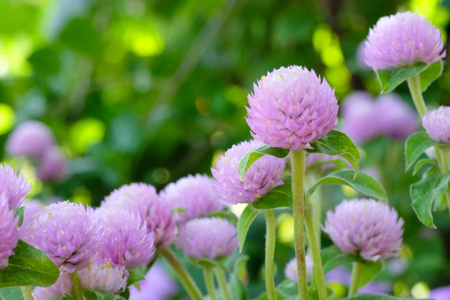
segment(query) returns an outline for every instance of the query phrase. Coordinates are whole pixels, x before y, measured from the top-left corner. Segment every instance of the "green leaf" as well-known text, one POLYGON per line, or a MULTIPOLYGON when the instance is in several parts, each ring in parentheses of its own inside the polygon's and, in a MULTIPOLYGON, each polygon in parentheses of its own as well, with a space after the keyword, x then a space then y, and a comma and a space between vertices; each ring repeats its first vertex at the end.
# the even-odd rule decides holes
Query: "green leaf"
POLYGON ((419 220, 425 225, 432 228, 436 228, 434 224, 432 214, 432 210, 433 202, 438 195, 443 192, 447 189, 450 178, 450 172, 445 174, 441 174, 437 168, 432 168, 426 173, 424 175, 421 180, 411 185, 410 189, 410 193, 412 200, 412 205, 415 212, 419 220))
POLYGON ((95 30, 90 20, 86 19, 78 19, 72 19, 61 32, 60 37, 61 42, 66 46, 79 53, 92 56, 98 56, 101 51, 100 37, 95 30))
POLYGON ((57 279, 59 275, 59 271, 56 265, 47 257, 45 253, 33 247, 21 240, 19 240, 17 247, 14 249, 15 255, 9 257, 9 261, 8 266, 4 269, 0 270, 0 288, 6 287, 21 286, 29 285, 46 287, 52 285, 57 279))
POLYGON ((252 206, 248 205, 244 210, 241 215, 238 222, 237 227, 237 233, 240 247, 240 251, 242 251, 245 242, 246 236, 250 226, 254 220, 258 213, 258 211, 254 210, 252 206))
POLYGON ((324 274, 325 274, 337 267, 349 263, 356 262, 365 263, 362 259, 356 256, 343 253, 337 246, 333 245, 328 247, 321 250, 321 256, 324 274))
POLYGON ((279 158, 283 158, 287 156, 289 153, 289 149, 277 148, 265 145, 260 147, 259 147, 252 150, 245 155, 241 160, 239 166, 239 176, 243 177, 250 167, 256 160, 265 155, 269 155, 274 156, 279 158))
POLYGON ((21 206, 23 207, 20 207, 14 210, 14 218, 19 217, 18 226, 19 227, 21 227, 23 223, 24 215, 24 211, 25 207, 21 206))
POLYGON ((236 225, 238 221, 238 219, 236 215, 230 211, 228 210, 223 211, 213 212, 206 215, 204 217, 208 218, 209 217, 217 217, 222 218, 228 220, 231 224, 236 225))
POLYGON ((406 171, 409 171, 413 167, 415 163, 424 152, 428 148, 438 145, 439 143, 434 140, 424 131, 419 131, 409 136, 405 143, 406 168, 406 171))
POLYGON ((417 162, 413 171, 413 175, 416 175, 419 170, 424 166, 428 164, 430 164, 436 166, 436 161, 435 159, 425 158, 423 159, 422 159, 417 162))
POLYGON ((367 174, 361 173, 355 179, 353 175, 355 172, 348 170, 342 170, 332 173, 328 174, 320 179, 309 188, 305 195, 305 199, 309 199, 314 192, 320 185, 327 184, 343 184, 349 186, 358 192, 372 198, 378 199, 382 201, 387 201, 387 195, 384 189, 380 183, 376 180, 367 174))
POLYGON ((86 299, 87 300, 124 300, 126 299, 118 295, 112 294, 107 294, 101 293, 97 291, 89 289, 85 290, 84 291, 84 295, 86 299))
POLYGON ((379 261, 375 262, 366 262, 364 268, 362 272, 360 281, 359 285, 359 289, 363 287, 373 279, 383 268, 383 263, 382 261, 379 261))
POLYGON ((60 64, 61 64, 58 53, 55 49, 49 48, 44 48, 37 50, 28 58, 28 62, 32 65, 35 72, 46 75, 49 74, 53 74, 58 72, 60 68, 60 64))
POLYGON ((391 68, 376 70, 376 73, 381 86, 382 93, 387 93, 392 91, 399 85, 403 82, 412 77, 420 73, 427 68, 427 64, 423 62, 419 62, 412 66, 396 68, 391 68))
POLYGON ((307 152, 312 153, 320 153, 328 155, 337 155, 342 157, 348 161, 352 166, 355 171, 355 177, 357 175, 360 163, 360 157, 358 149, 349 137, 343 133, 338 131, 333 130, 329 134, 322 138, 310 144, 314 149, 306 149, 307 152))
POLYGON ((343 298, 340 300, 418 300, 415 298, 401 298, 388 295, 384 294, 360 294, 355 296, 343 298))
POLYGON ((292 187, 291 183, 286 183, 280 186, 279 186, 272 190, 267 194, 258 200, 252 203, 252 206, 256 209, 264 209, 287 208, 292 208, 292 187))
POLYGON ((428 66, 425 70, 421 72, 419 76, 420 82, 420 87, 423 93, 426 90, 432 82, 439 78, 442 74, 444 66, 442 60, 440 60, 433 64, 428 66))
POLYGON ((21 287, 14 287, 12 288, 8 288, 0 289, 0 299, 7 300, 24 300, 22 292, 20 288, 21 287))
POLYGON ((130 271, 129 274, 129 276, 127 280, 127 287, 132 285, 138 282, 145 280, 145 276, 144 276, 137 272, 130 271))
POLYGON ((73 297, 71 295, 63 294, 60 298, 60 300, 73 300, 73 297))

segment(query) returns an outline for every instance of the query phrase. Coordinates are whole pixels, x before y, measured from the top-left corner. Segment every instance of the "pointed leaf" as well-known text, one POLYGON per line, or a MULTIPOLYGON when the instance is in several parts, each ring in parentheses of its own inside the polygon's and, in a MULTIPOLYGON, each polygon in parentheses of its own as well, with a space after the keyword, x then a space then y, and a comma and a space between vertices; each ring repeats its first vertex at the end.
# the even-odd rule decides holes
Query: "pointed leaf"
POLYGON ((248 205, 244 210, 241 215, 238 222, 237 227, 237 233, 240 247, 240 251, 242 251, 245 241, 248 230, 258 213, 258 211, 254 210, 251 205, 248 205))
POLYGON ((236 225, 238 221, 238 219, 235 214, 228 210, 223 211, 213 212, 206 215, 204 217, 208 218, 209 217, 217 217, 222 218, 227 220, 234 225, 236 225))
POLYGON ((129 274, 129 276, 127 280, 127 287, 132 285, 138 282, 145 280, 145 276, 142 275, 137 272, 130 271, 129 274))
POLYGON ((24 300, 22 292, 20 288, 18 287, 14 287, 12 288, 8 288, 0 289, 0 299, 7 300, 24 300))
POLYGON ((59 271, 56 265, 49 259, 45 253, 35 248, 20 239, 17 246, 14 250, 15 255, 9 257, 9 261, 8 266, 4 269, 0 270, 0 288, 7 287, 31 285, 44 287, 52 285, 57 279, 59 275, 59 271))
POLYGON ((18 227, 21 227, 23 223, 24 215, 24 207, 22 207, 24 206, 20 207, 14 210, 14 218, 19 217, 18 227))
POLYGON ((408 298, 401 298, 388 295, 384 294, 360 294, 355 296, 343 298, 340 300, 417 300, 417 299, 412 297, 408 298))
POLYGON ((412 201, 412 205, 415 212, 419 220, 425 225, 432 228, 436 228, 433 221, 432 213, 432 209, 433 203, 436 197, 441 193, 445 192, 448 186, 448 182, 450 181, 450 172, 445 174, 441 174, 437 168, 433 168, 426 172, 420 181, 415 183, 411 185, 410 190, 412 201))
POLYGON ((439 78, 442 74, 444 66, 442 60, 440 60, 435 63, 431 65, 430 65, 422 72, 421 72, 419 76, 420 80, 420 87, 423 93, 426 90, 432 82, 439 78))
POLYGON ((259 147, 252 150, 245 155, 241 160, 239 166, 239 176, 243 177, 248 170, 255 161, 261 157, 265 155, 271 155, 279 158, 283 158, 287 156, 289 153, 289 149, 277 148, 265 145, 260 147, 259 147))
POLYGON ((435 159, 425 158, 423 159, 422 159, 417 162, 413 171, 413 175, 416 175, 419 170, 424 166, 428 164, 430 164, 436 166, 436 161, 435 159))
POLYGON ((409 136, 405 143, 406 168, 406 171, 409 171, 413 167, 415 163, 419 158, 425 151, 427 149, 434 146, 440 144, 434 140, 424 131, 419 131, 409 136))
POLYGON ((382 93, 387 93, 392 91, 399 85, 403 82, 412 77, 420 73, 427 68, 427 64, 423 62, 419 62, 412 66, 397 68, 391 68, 376 70, 376 73, 381 86, 382 93))
POLYGON ((337 267, 348 263, 357 262, 363 262, 362 259, 356 256, 343 253, 337 246, 333 245, 328 247, 321 250, 321 256, 324 274, 325 274, 337 267))
POLYGON ((349 137, 343 133, 338 131, 333 130, 329 134, 322 138, 310 144, 314 149, 306 149, 307 152, 314 153, 320 153, 328 155, 337 155, 342 157, 348 161, 352 166, 355 171, 355 177, 357 175, 360 163, 360 157, 358 149, 349 137))
POLYGON ((264 196, 258 200, 252 203, 253 207, 256 209, 264 209, 287 208, 292 208, 292 187, 291 183, 286 183, 282 185, 277 187, 264 196))
POLYGON ((358 192, 372 198, 378 199, 382 201, 387 201, 387 195, 383 187, 377 180, 366 174, 360 173, 354 180, 353 177, 354 172, 349 170, 341 170, 327 175, 318 180, 314 185, 309 188, 305 195, 306 199, 309 199, 314 192, 320 185, 327 184, 341 184, 349 186, 358 192))
POLYGON ((371 281, 383 268, 383 263, 382 261, 379 261, 375 262, 366 262, 362 273, 359 285, 359 289, 363 287, 371 281))

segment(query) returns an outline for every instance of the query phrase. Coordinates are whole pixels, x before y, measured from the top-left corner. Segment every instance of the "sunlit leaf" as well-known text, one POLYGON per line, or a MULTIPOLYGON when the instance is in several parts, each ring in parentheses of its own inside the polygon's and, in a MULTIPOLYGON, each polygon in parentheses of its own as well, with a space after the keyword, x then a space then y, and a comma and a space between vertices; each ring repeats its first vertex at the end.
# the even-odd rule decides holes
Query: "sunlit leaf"
POLYGON ((403 82, 412 77, 420 73, 426 69, 427 64, 423 62, 419 62, 412 66, 394 68, 380 69, 376 71, 377 76, 380 83, 382 92, 387 93, 392 91, 399 85, 403 82))
POLYGON ((265 209, 288 208, 292 208, 292 187, 291 183, 286 183, 280 186, 279 186, 272 190, 267 194, 256 201, 252 203, 253 207, 256 209, 265 209))
POLYGON ((287 156, 289 154, 289 150, 287 149, 271 147, 266 145, 259 147, 252 150, 245 155, 241 160, 239 166, 239 176, 244 176, 245 174, 254 162, 261 157, 265 155, 269 155, 274 156, 279 158, 283 158, 287 156))

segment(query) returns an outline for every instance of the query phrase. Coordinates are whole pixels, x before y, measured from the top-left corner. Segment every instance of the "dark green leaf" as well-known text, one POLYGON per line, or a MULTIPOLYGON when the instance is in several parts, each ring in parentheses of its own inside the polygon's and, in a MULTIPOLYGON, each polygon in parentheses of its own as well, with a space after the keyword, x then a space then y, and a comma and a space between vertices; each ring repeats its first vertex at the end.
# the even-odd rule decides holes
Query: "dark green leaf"
POLYGON ((355 296, 343 298, 340 300, 416 300, 416 298, 401 298, 388 295, 384 294, 360 294, 355 296))
POLYGON ((412 204, 418 218, 423 224, 427 226, 432 228, 436 228, 434 224, 432 214, 432 210, 433 202, 438 195, 443 192, 447 189, 450 178, 450 172, 445 174, 441 174, 437 168, 433 168, 426 172, 420 181, 411 185, 410 192, 412 200, 412 204))
POLYGON ((203 217, 217 217, 222 218, 227 220, 234 225, 236 225, 238 221, 238 219, 235 214, 228 210, 224 210, 226 211, 213 212, 206 215, 203 217))
POLYGON ((57 279, 59 275, 59 271, 57 267, 45 254, 45 253, 33 247, 21 240, 19 240, 17 247, 14 249, 15 255, 9 257, 9 262, 7 268, 0 270, 0 288, 7 287, 30 285, 46 287, 52 285, 57 279))
POLYGON ((240 251, 242 251, 245 242, 246 236, 250 226, 257 215, 258 211, 254 210, 252 206, 248 205, 244 210, 241 215, 238 222, 237 226, 237 230, 238 240, 239 238, 240 251))
POLYGON ((424 166, 428 164, 435 165, 436 167, 436 161, 435 159, 425 158, 423 159, 422 159, 417 162, 413 171, 413 175, 416 175, 419 170, 424 166))
POLYGON ((18 226, 21 227, 23 223, 24 215, 24 211, 25 207, 21 206, 23 207, 20 207, 14 210, 14 218, 19 217, 18 226))
POLYGON ((145 280, 145 276, 142 275, 137 272, 130 271, 129 274, 129 276, 127 280, 127 287, 132 285, 138 282, 145 280))
POLYGON ((414 165, 415 163, 424 152, 428 148, 438 145, 438 142, 434 141, 425 131, 421 131, 415 133, 408 137, 405 144, 406 167, 406 171, 410 170, 414 165))
POLYGON ((360 262, 364 263, 361 258, 356 256, 343 253, 337 246, 333 245, 328 247, 321 250, 321 255, 324 274, 325 274, 337 267, 349 263, 356 262, 360 262))
POLYGON ((363 287, 368 283, 383 269, 383 265, 382 261, 379 261, 375 262, 366 262, 364 268, 362 272, 360 281, 359 285, 359 289, 363 287))
POLYGON ((387 202, 387 196, 385 191, 381 184, 376 180, 367 174, 361 173, 353 180, 353 171, 347 170, 341 170, 327 175, 318 180, 314 185, 309 188, 305 196, 307 200, 320 185, 327 184, 343 184, 351 187, 358 192, 372 198, 378 199, 387 202))
POLYGON ((442 60, 440 60, 435 63, 431 65, 428 66, 425 70, 421 72, 419 76, 420 80, 420 87, 423 93, 427 88, 428 88, 430 84, 441 76, 443 71, 444 66, 442 60))
POLYGON ((392 91, 399 85, 403 82, 412 77, 420 73, 427 68, 427 64, 423 62, 419 62, 412 66, 396 68, 391 68, 376 70, 376 73, 381 86, 382 93, 387 93, 392 91))
POLYGON ((84 19, 72 19, 66 26, 63 30, 60 35, 60 40, 64 45, 81 54, 86 54, 91 56, 95 56, 99 55, 101 50, 101 46, 99 40, 100 36, 96 32, 90 20, 84 19))
POLYGON ((48 74, 53 74, 59 72, 61 62, 60 62, 58 53, 55 49, 49 48, 44 48, 37 50, 32 54, 28 59, 29 63, 33 66, 34 71, 45 75, 48 74))
POLYGON ((348 161, 351 164, 355 171, 355 177, 357 175, 360 163, 360 156, 357 148, 350 138, 348 136, 341 132, 333 130, 329 134, 322 138, 310 144, 314 149, 307 149, 308 152, 313 153, 321 153, 327 155, 337 155, 342 157, 348 161))
POLYGON ((12 288, 6 288, 0 289, 0 299, 7 300, 24 300, 20 287, 14 287, 12 288))
POLYGON ((245 155, 241 160, 239 166, 239 176, 243 177, 248 170, 255 161, 261 157, 265 155, 271 155, 279 158, 283 158, 287 156, 289 154, 289 150, 287 149, 271 147, 266 145, 259 147, 252 150, 245 155))
POLYGON ((286 183, 277 187, 261 198, 257 201, 253 202, 252 204, 255 209, 264 209, 287 208, 292 208, 292 186, 290 183, 286 183))
POLYGON ((124 300, 126 299, 118 295, 110 294, 106 294, 98 292, 98 291, 87 289, 88 290, 84 290, 84 295, 86 299, 87 300, 124 300))

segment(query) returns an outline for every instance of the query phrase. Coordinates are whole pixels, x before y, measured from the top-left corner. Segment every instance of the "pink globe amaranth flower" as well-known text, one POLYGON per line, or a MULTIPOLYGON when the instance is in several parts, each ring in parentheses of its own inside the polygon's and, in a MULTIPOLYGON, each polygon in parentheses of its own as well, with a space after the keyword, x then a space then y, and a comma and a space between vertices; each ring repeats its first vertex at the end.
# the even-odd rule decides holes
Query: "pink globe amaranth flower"
POLYGON ((175 183, 171 183, 164 188, 160 193, 161 198, 175 210, 181 209, 185 211, 178 213, 178 222, 183 223, 192 219, 201 217, 216 211, 221 211, 225 206, 219 201, 220 195, 213 190, 212 183, 212 179, 206 175, 196 174, 195 176, 189 175, 186 177, 180 179, 175 183))
POLYGON ((32 185, 27 185, 27 182, 24 177, 22 173, 17 176, 13 168, 5 163, 0 166, 0 191, 5 194, 5 196, 8 200, 9 205, 9 209, 12 210, 19 208, 22 204, 23 200, 29 191, 32 185))
POLYGON ((317 76, 313 70, 309 71, 305 68, 297 66, 291 66, 287 68, 282 67, 262 77, 254 86, 254 93, 248 95, 249 107, 246 107, 248 115, 247 123, 254 134, 261 138, 264 143, 271 146, 294 150, 310 148, 309 143, 316 141, 329 133, 337 123, 338 106, 334 91, 326 81, 317 76))
POLYGON ((72 287, 73 285, 68 273, 65 271, 61 271, 57 280, 54 284, 48 287, 35 287, 33 291, 32 290, 32 295, 34 300, 59 300, 63 294, 66 294, 72 296, 72 287))
POLYGON ((129 271, 122 266, 107 264, 92 264, 83 269, 79 272, 80 282, 83 289, 89 289, 97 291, 103 293, 111 294, 115 294, 124 291, 126 288, 127 280, 129 276, 129 271))
POLYGON ((356 199, 348 201, 344 201, 336 207, 334 212, 328 211, 327 216, 323 230, 328 234, 333 242, 345 253, 356 255, 360 255, 363 259, 370 261, 376 261, 388 258, 394 255, 400 250, 402 243, 403 226, 404 222, 401 218, 399 219, 396 211, 387 204, 370 199, 356 199))
POLYGON ((103 221, 104 231, 101 248, 99 252, 99 258, 104 262, 123 266, 131 270, 135 269, 140 265, 146 265, 152 261, 155 255, 154 233, 148 231, 146 222, 141 219, 140 215, 135 212, 120 208, 100 208, 97 212, 103 221))
POLYGON ((238 241, 236 228, 231 223, 224 219, 213 217, 215 218, 205 218, 192 220, 180 226, 180 232, 177 240, 175 243, 185 254, 195 259, 207 258, 212 259, 218 259, 229 256, 236 250, 239 245, 238 241))
POLYGON ((35 175, 41 180, 44 181, 58 181, 62 180, 66 178, 68 174, 68 165, 59 148, 57 147, 53 147, 46 152, 40 159, 39 165, 35 175))
POLYGON ((261 141, 254 140, 249 142, 243 142, 227 150, 223 156, 221 156, 214 169, 211 170, 215 180, 213 181, 214 185, 213 187, 222 201, 230 205, 245 202, 254 202, 269 192, 276 187, 283 184, 281 177, 285 167, 285 163, 284 159, 277 158, 273 156, 265 155, 254 162, 250 167, 242 179, 238 174, 240 160, 250 151, 256 148, 264 145, 261 141))
MULTIPOLYGON (((284 270, 285 276, 289 279, 295 282, 298 282, 298 274, 297 263, 296 258, 294 258, 289 261, 284 270)), ((313 273, 313 260, 311 256, 307 255, 305 257, 307 281, 310 281, 313 273)))
POLYGON ((370 30, 367 39, 365 51, 365 62, 374 69, 383 69, 393 67, 398 67, 411 66, 419 62, 424 62, 430 65, 445 57, 444 44, 442 39, 440 30, 433 26, 426 18, 411 12, 404 12, 380 18, 374 28, 370 30))
POLYGON ((38 121, 26 121, 14 129, 7 140, 6 149, 9 154, 15 156, 31 156, 37 158, 41 157, 55 144, 53 133, 45 124, 38 121))
POLYGON ((63 266, 69 273, 85 268, 90 262, 99 249, 103 238, 102 223, 91 207, 86 208, 81 204, 66 201, 49 205, 45 207, 38 213, 34 214, 27 227, 20 233, 20 237, 28 243, 46 253, 51 260, 58 266, 63 266))
POLYGON ((176 219, 172 213, 171 207, 167 202, 160 198, 153 186, 142 183, 133 183, 129 185, 125 185, 114 191, 102 202, 101 206, 105 208, 119 208, 128 209, 139 214, 147 223, 148 230, 154 232, 155 243, 157 247, 163 247, 172 243, 176 236, 177 232, 176 219))
POLYGON ((130 300, 164 300, 171 299, 170 297, 176 294, 177 288, 176 282, 172 279, 168 273, 156 262, 150 269, 145 277, 145 280, 140 282, 140 288, 139 290, 133 285, 129 287, 130 291, 130 300))
POLYGON ((0 195, 0 269, 4 269, 8 266, 8 262, 9 256, 14 255, 13 249, 16 248, 19 239, 18 222, 18 218, 14 218, 14 211, 9 209, 8 200, 3 192, 0 195))
POLYGON ((381 96, 377 98, 377 107, 378 117, 382 132, 393 139, 406 140, 412 133, 416 132, 418 128, 418 124, 417 120, 418 116, 414 110, 409 105, 405 103, 399 95, 392 93, 381 96))
POLYGON ((450 106, 442 106, 434 110, 431 110, 426 114, 422 117, 422 124, 427 133, 436 141, 441 143, 450 144, 450 106))

